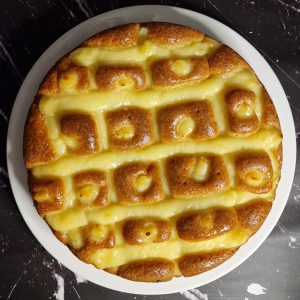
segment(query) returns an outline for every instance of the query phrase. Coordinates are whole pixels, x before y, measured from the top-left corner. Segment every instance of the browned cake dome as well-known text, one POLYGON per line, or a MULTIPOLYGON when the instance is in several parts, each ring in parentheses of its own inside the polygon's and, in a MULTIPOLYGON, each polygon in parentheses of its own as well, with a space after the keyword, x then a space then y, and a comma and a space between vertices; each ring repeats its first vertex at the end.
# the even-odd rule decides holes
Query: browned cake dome
POLYGON ((166 281, 176 276, 193 276, 216 267, 234 254, 260 227, 271 209, 280 175, 282 157, 280 124, 271 99, 251 68, 237 53, 200 32, 184 26, 165 23, 143 23, 123 25, 102 32, 86 40, 77 48, 59 60, 42 81, 28 115, 24 136, 24 159, 28 170, 29 188, 38 212, 50 226, 59 240, 68 246, 77 257, 85 262, 130 280, 151 282, 166 281))

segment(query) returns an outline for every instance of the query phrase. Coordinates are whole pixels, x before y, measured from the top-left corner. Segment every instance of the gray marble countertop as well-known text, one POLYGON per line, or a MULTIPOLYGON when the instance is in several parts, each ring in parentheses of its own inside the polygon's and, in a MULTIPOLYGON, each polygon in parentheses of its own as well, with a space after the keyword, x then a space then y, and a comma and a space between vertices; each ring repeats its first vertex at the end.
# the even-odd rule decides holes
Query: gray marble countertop
POLYGON ((157 296, 142 296, 118 293, 101 287, 86 281, 61 265, 47 253, 30 232, 18 210, 13 197, 7 176, 5 145, 9 117, 18 90, 30 68, 42 53, 63 33, 88 18, 106 11, 121 7, 140 4, 161 4, 179 6, 206 14, 226 24, 242 35, 259 50, 269 63, 279 78, 284 88, 291 106, 298 136, 300 132, 300 0, 234 0, 230 1, 218 0, 202 0, 128 1, 114 0, 109 1, 99 0, 1 0, 0 5, 1 18, 0 25, 0 206, 0 299, 122 299, 210 300, 215 299, 268 299, 273 300, 300 299, 300 166, 297 164, 293 187, 286 207, 278 223, 269 237, 257 251, 245 262, 233 271, 220 279, 202 287, 176 294, 157 296))

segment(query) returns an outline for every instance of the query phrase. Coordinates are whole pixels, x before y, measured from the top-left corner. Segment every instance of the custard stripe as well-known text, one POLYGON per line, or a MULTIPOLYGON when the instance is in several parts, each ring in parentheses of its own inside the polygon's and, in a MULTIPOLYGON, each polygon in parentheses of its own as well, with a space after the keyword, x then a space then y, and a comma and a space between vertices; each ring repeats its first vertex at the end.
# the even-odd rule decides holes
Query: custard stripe
POLYGON ((165 219, 167 219, 188 211, 201 210, 216 207, 233 207, 236 205, 242 204, 258 198, 264 199, 270 197, 271 192, 263 195, 258 195, 247 192, 236 190, 230 190, 225 192, 219 193, 217 195, 198 198, 198 197, 190 199, 171 199, 150 204, 143 205, 129 206, 114 204, 96 211, 86 212, 87 219, 91 222, 105 225, 121 221, 128 218, 135 217, 141 218, 150 216, 165 219))
POLYGON ((129 218, 140 218, 149 217, 167 219, 189 211, 203 210, 216 207, 233 207, 237 205, 243 204, 256 199, 268 199, 272 192, 258 196, 258 195, 248 192, 236 190, 230 190, 212 196, 208 196, 200 198, 184 199, 171 199, 150 204, 128 206, 115 203, 95 211, 84 210, 79 208, 69 208, 59 212, 52 212, 47 214, 46 218, 51 227, 57 230, 64 231, 68 231, 79 227, 90 222, 104 225, 113 224, 129 218))
POLYGON ((88 94, 45 96, 41 99, 39 106, 40 109, 45 115, 52 116, 65 111, 97 111, 109 110, 123 106, 133 105, 145 108, 150 108, 163 105, 176 103, 190 99, 203 99, 220 91, 224 86, 227 83, 234 85, 240 82, 247 82, 246 86, 258 87, 254 74, 248 70, 243 70, 243 71, 236 73, 230 77, 220 76, 216 76, 196 85, 181 87, 180 88, 176 87, 170 89, 137 91, 131 90, 101 91, 92 91, 88 94))
POLYGON ((98 138, 100 143, 101 143, 101 148, 102 150, 106 150, 108 147, 108 141, 107 130, 104 113, 94 113, 94 118, 96 122, 98 134, 98 138))
POLYGON ((171 48, 162 47, 149 41, 141 45, 116 51, 97 47, 84 47, 74 50, 71 54, 71 58, 76 65, 83 66, 89 66, 95 64, 101 64, 105 63, 105 65, 133 63, 143 63, 150 57, 154 56, 158 58, 177 56, 183 57, 192 55, 195 56, 203 56, 212 49, 216 47, 216 43, 213 43, 210 39, 206 41, 200 42, 196 42, 191 45, 173 49, 171 48))
POLYGON ((80 157, 76 156, 64 157, 50 164, 46 165, 37 166, 32 169, 33 175, 37 177, 58 176, 66 176, 81 171, 91 169, 109 169, 114 168, 121 164, 136 161, 154 161, 176 154, 183 153, 187 154, 204 153, 218 154, 218 155, 245 150, 252 150, 257 151, 262 149, 266 150, 275 148, 281 143, 281 135, 279 131, 275 129, 261 130, 261 131, 245 138, 233 137, 222 137, 218 139, 209 140, 204 142, 198 142, 188 141, 171 144, 155 144, 146 148, 129 152, 105 152, 96 154, 92 156, 86 156, 80 157))
POLYGON ((170 241, 159 243, 154 243, 143 246, 135 246, 125 245, 119 246, 109 249, 101 249, 92 254, 90 258, 92 263, 96 265, 97 268, 104 268, 120 266, 129 262, 130 261, 144 259, 151 257, 157 257, 171 259, 176 259, 186 254, 206 252, 227 248, 233 248, 238 247, 246 242, 249 237, 247 231, 241 228, 236 228, 230 232, 218 237, 205 241, 198 242, 176 241, 170 241))

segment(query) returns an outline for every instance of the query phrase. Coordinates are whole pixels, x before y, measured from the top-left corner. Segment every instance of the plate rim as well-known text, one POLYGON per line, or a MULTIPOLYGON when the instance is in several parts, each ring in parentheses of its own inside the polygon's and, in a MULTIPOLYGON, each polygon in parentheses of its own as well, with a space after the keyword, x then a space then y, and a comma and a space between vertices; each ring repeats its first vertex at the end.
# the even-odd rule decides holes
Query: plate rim
POLYGON ((269 235, 275 226, 287 202, 293 182, 296 163, 296 143, 295 128, 290 106, 280 82, 272 69, 260 53, 242 36, 224 24, 212 18, 201 13, 177 7, 161 5, 136 5, 117 9, 100 14, 79 24, 72 28, 55 41, 40 57, 31 68, 19 90, 10 116, 7 140, 7 163, 9 178, 15 200, 25 222, 38 241, 48 252, 68 269, 94 283, 113 290, 135 294, 154 295, 174 293, 201 286, 211 282, 227 274, 246 260, 249 256, 253 254, 269 235), (224 43, 224 39, 234 41, 228 45, 249 61, 251 66, 269 93, 275 105, 281 123, 283 135, 283 163, 281 173, 281 177, 272 209, 262 227, 246 244, 242 246, 236 254, 219 266, 202 274, 186 278, 175 278, 168 282, 154 283, 144 283, 130 281, 97 269, 78 260, 67 247, 57 240, 45 221, 38 215, 32 203, 32 198, 29 194, 25 178, 26 172, 24 165, 19 171, 21 159, 23 162, 23 156, 19 157, 23 141, 18 140, 17 134, 20 130, 20 124, 14 120, 20 120, 23 131, 24 118, 27 114, 27 109, 22 109, 23 104, 28 106, 29 98, 25 104, 22 99, 28 89, 36 91, 40 80, 55 62, 55 56, 51 52, 56 51, 57 59, 66 53, 58 54, 65 50, 67 43, 71 45, 82 36, 86 38, 93 34, 86 34, 85 28, 89 26, 89 32, 94 31, 101 22, 107 24, 100 30, 121 24, 146 21, 167 21, 192 27, 201 28, 205 33, 213 37, 218 36, 208 25, 217 27, 220 31, 228 33, 229 37, 220 37, 216 39, 224 43), (168 21, 173 15, 179 17, 176 21, 168 21), (191 22, 198 26, 190 26, 191 22), (240 42, 235 44, 234 38, 240 42), (246 48, 249 54, 243 52, 246 48), (38 77, 34 82, 33 77, 38 77), (286 156, 290 159, 287 163, 286 156), (23 201, 25 196, 27 202, 23 201), (254 57, 250 59, 250 54, 254 57), (27 203, 29 198, 31 203, 27 203), (46 59, 49 55, 50 59, 46 59))

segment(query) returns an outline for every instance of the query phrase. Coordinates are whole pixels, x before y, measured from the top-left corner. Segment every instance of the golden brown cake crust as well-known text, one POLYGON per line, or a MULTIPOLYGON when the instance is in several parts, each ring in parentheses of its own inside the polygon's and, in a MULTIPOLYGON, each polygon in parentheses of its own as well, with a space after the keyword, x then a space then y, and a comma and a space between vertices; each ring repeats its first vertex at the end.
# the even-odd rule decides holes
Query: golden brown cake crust
POLYGON ((242 154, 237 157, 235 161, 236 168, 237 172, 237 186, 242 189, 257 194, 269 192, 272 188, 272 182, 273 172, 272 165, 271 161, 269 157, 266 153, 248 153, 246 154, 242 154))
POLYGON ((45 116, 40 112, 39 107, 39 101, 40 100, 36 99, 31 106, 25 126, 24 135, 24 158, 27 169, 37 165, 53 161, 56 157, 54 150, 48 135, 46 120, 45 116))
POLYGON ((195 196, 201 196, 210 194, 221 190, 225 190, 229 188, 229 178, 224 161, 221 157, 211 155, 205 156, 185 155, 171 157, 167 161, 167 174, 169 181, 171 192, 174 198, 179 198, 177 197, 189 198, 195 196), (191 173, 201 158, 207 160, 209 174, 206 180, 200 181, 195 180, 191 177, 191 173))
POLYGON ((251 91, 237 89, 233 90, 226 94, 225 98, 228 115, 229 130, 234 133, 239 134, 245 134, 254 133, 259 127, 259 120, 254 112, 255 100, 255 93, 251 91), (243 110, 248 110, 250 115, 239 116, 239 112, 243 110))
POLYGON ((164 142, 171 142, 183 139, 184 138, 194 140, 205 140, 213 138, 218 135, 218 128, 215 119, 213 111, 211 105, 208 101, 202 100, 204 101, 193 101, 182 104, 173 105, 164 107, 159 110, 157 116, 158 121, 161 140, 164 142), (185 118, 191 118, 195 124, 195 126, 189 135, 185 137, 180 134, 179 130, 180 121, 185 118))
POLYGON ((188 277, 196 275, 207 271, 219 265, 232 256, 238 249, 224 249, 226 250, 221 250, 214 252, 186 256, 179 260, 179 268, 184 277, 188 277))
POLYGON ((141 24, 126 24, 128 25, 123 25, 108 29, 102 32, 91 37, 82 43, 83 46, 92 47, 102 47, 110 49, 119 49, 131 47, 137 45, 137 34, 141 24))
POLYGON ((133 245, 138 245, 143 243, 152 242, 158 243, 166 241, 170 239, 172 231, 171 224, 169 221, 159 220, 149 220, 133 219, 125 222, 123 226, 123 230, 122 231, 124 239, 128 244, 133 245), (154 226, 154 231, 153 229, 154 226))
POLYGON ((156 22, 154 23, 145 23, 141 25, 145 26, 149 31, 149 39, 159 44, 170 46, 183 46, 195 42, 201 42, 204 38, 205 35, 203 33, 188 27, 176 24, 164 23, 156 22))
POLYGON ((38 92, 41 95, 47 95, 54 94, 58 92, 58 87, 57 70, 54 66, 54 68, 48 72, 40 86, 38 92))
POLYGON ((199 240, 204 240, 221 235, 225 233, 234 229, 237 224, 237 217, 234 209, 220 209, 213 212, 214 213, 209 212, 201 213, 196 214, 181 218, 177 222, 177 226, 178 234, 181 239, 192 241, 199 240))
POLYGON ((252 236, 261 226, 265 220, 272 206, 272 203, 267 201, 254 201, 254 202, 243 205, 238 206, 236 209, 238 220, 241 226, 247 229, 251 232, 252 236))
POLYGON ((110 147, 114 150, 119 150, 124 151, 141 148, 150 145, 154 142, 154 135, 153 131, 151 114, 146 110, 141 108, 135 107, 129 108, 122 108, 115 110, 109 111, 106 115, 107 125, 108 123, 109 143, 110 147), (127 138, 123 138, 119 131, 123 129, 122 128, 128 126, 133 128, 132 137, 127 138))
POLYGON ((121 266, 118 270, 117 275, 127 279, 135 281, 154 282, 161 282, 170 280, 174 275, 175 271, 175 267, 174 263, 168 260, 156 258, 157 259, 149 259, 145 261, 132 262, 126 265, 121 266))
POLYGON ((143 203, 149 203, 157 201, 164 199, 165 195, 162 186, 158 164, 154 163, 133 163, 127 165, 121 166, 116 169, 114 173, 114 179, 116 190, 118 196, 118 200, 122 203, 126 204, 143 203), (147 176, 151 180, 149 187, 145 191, 141 191, 137 190, 135 186, 135 182, 139 176, 147 176))
POLYGON ((97 88, 105 90, 110 90, 114 89, 117 85, 126 87, 126 80, 132 80, 135 90, 141 90, 145 88, 146 82, 145 73, 143 68, 139 67, 131 67, 125 66, 127 67, 99 67, 96 72, 96 78, 97 88), (124 82, 121 81, 124 80, 124 82))
POLYGON ((159 60, 155 61, 152 65, 152 79, 154 87, 171 87, 185 84, 189 84, 202 81, 208 78, 210 74, 209 69, 208 63, 206 58, 191 58, 187 63, 191 65, 188 73, 184 75, 178 74, 172 70, 172 64, 176 63, 176 60, 167 59, 159 60))
POLYGON ((62 180, 58 179, 50 180, 52 179, 46 180, 39 180, 35 178, 29 173, 28 181, 29 189, 36 204, 36 208, 39 214, 43 217, 46 213, 60 210, 63 206, 63 199, 65 192, 64 186, 62 180))
POLYGON ((176 276, 194 276, 218 266, 233 255, 261 226, 269 214, 279 180, 282 161, 282 150, 280 125, 275 107, 269 95, 247 62, 228 46, 219 44, 197 30, 180 25, 165 23, 125 24, 103 31, 87 39, 78 48, 64 56, 51 68, 42 81, 27 117, 24 133, 24 158, 28 173, 28 184, 38 212, 53 228, 53 234, 80 259, 101 269, 129 280, 151 282, 167 281, 176 276), (263 149, 268 141, 269 134, 273 134, 274 147, 263 149), (267 139, 256 144, 255 138, 261 139, 260 134, 267 139), (241 199, 231 199, 232 195, 241 195, 241 199), (62 173, 58 173, 60 164, 62 173), (146 259, 144 253, 150 253, 146 259))
POLYGON ((264 87, 263 89, 263 102, 264 110, 262 122, 264 127, 274 127, 280 129, 280 125, 276 110, 272 101, 268 93, 264 87))
POLYGON ((232 49, 225 45, 222 45, 213 55, 209 57, 208 62, 211 74, 214 75, 222 74, 223 73, 227 73, 241 69, 249 67, 247 63, 235 52, 232 49))
POLYGON ((47 96, 61 92, 61 89, 59 85, 59 80, 62 78, 66 79, 72 72, 78 74, 78 81, 76 87, 79 91, 85 90, 89 87, 88 72, 88 68, 80 66, 75 66, 72 61, 69 54, 67 55, 59 60, 55 65, 47 74, 43 80, 38 90, 38 95, 43 96, 47 96))
POLYGON ((79 202, 78 207, 103 207, 108 205, 108 190, 106 182, 106 175, 104 172, 94 171, 86 171, 88 172, 77 173, 73 178, 74 186, 79 202), (96 186, 96 192, 94 197, 89 195, 94 191, 89 191, 88 187, 93 188, 93 186, 96 186))
POLYGON ((97 140, 96 125, 94 120, 91 116, 83 114, 75 114, 71 114, 63 115, 60 121, 60 126, 62 134, 69 137, 74 138, 78 141, 78 145, 74 148, 69 148, 69 152, 74 154, 81 155, 85 155, 94 153, 99 150, 99 145, 97 140))

